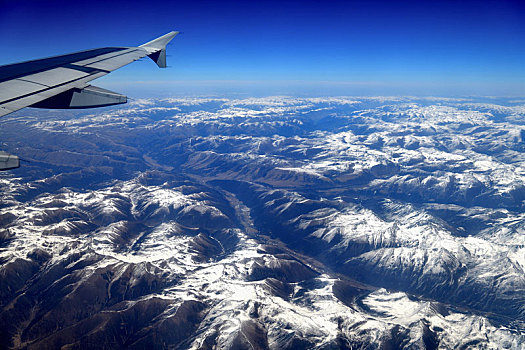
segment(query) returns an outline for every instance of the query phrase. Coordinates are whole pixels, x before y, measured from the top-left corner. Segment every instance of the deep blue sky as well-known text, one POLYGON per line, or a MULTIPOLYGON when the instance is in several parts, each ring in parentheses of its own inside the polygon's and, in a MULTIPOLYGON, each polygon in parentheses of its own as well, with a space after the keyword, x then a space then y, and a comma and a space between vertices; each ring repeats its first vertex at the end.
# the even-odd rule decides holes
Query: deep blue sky
POLYGON ((525 96, 525 5, 518 1, 345 1, 242 1, 106 1, 0 0, 0 65, 103 46, 132 46, 141 44, 172 30, 182 30, 183 34, 175 38, 168 50, 170 69, 160 70, 150 61, 134 63, 97 81, 98 85, 139 96, 143 93, 194 93, 244 90, 262 93, 364 94, 505 95, 525 96))

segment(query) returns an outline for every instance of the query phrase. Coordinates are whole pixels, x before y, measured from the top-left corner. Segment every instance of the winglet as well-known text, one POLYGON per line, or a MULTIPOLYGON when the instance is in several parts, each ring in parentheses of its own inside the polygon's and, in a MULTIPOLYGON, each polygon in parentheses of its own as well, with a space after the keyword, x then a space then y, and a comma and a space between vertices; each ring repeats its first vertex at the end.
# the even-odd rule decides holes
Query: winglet
POLYGON ((149 52, 148 58, 149 57, 154 61, 155 61, 160 68, 166 68, 166 45, 180 32, 176 31, 171 32, 166 34, 158 38, 139 46, 149 52))

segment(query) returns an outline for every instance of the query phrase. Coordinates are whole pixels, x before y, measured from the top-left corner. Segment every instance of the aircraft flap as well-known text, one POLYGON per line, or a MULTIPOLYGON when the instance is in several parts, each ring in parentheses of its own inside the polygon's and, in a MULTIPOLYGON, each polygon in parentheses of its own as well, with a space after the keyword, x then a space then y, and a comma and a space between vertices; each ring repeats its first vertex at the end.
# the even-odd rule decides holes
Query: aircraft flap
POLYGON ((127 97, 123 95, 98 87, 90 85, 82 89, 71 89, 30 106, 36 108, 59 109, 91 108, 127 103, 127 97))

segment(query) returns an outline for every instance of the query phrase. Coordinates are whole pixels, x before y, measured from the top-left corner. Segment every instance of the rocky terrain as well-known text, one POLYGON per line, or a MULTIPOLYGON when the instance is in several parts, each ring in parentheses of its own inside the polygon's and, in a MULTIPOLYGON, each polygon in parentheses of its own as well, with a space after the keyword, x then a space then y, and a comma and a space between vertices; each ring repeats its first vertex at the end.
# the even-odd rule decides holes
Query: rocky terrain
POLYGON ((34 349, 49 348, 80 349, 120 348, 191 349, 450 349, 489 348, 517 349, 525 347, 525 100, 489 98, 343 97, 338 98, 269 97, 236 99, 216 98, 181 98, 135 101, 123 107, 83 111, 24 110, 0 119, 1 148, 26 160, 19 169, 0 173, 0 348, 34 349))

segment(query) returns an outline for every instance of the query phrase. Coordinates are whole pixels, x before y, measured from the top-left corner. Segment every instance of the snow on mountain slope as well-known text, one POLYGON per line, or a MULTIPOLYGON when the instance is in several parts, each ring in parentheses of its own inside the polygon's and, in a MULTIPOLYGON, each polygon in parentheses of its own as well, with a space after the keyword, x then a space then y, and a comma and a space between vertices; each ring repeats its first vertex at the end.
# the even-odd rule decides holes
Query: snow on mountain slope
POLYGON ((6 150, 30 161, 17 170, 0 174, 0 338, 2 347, 27 348, 62 347, 84 348, 94 343, 116 348, 310 348, 523 348, 525 274, 524 221, 525 189, 525 106, 512 100, 387 97, 310 98, 270 97, 241 99, 199 98, 135 101, 128 106, 97 111, 45 112, 27 118, 27 110, 0 120, 6 150))

